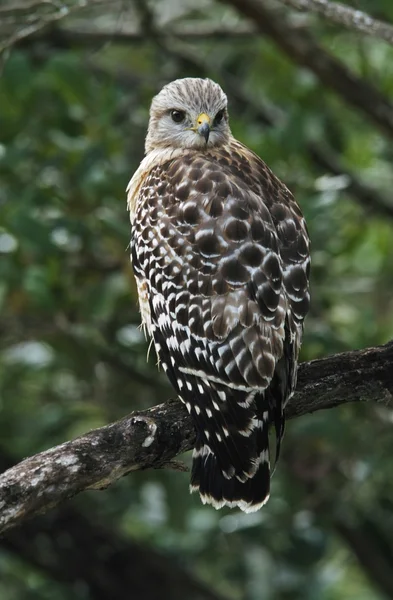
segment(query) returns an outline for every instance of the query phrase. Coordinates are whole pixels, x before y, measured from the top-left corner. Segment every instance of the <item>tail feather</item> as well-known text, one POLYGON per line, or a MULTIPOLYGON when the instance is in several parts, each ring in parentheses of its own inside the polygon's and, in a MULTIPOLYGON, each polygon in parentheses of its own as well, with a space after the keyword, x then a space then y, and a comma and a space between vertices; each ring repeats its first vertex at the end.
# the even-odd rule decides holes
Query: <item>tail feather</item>
MULTIPOLYGON (((255 474, 259 452, 260 428, 261 421, 257 418, 254 404, 245 407, 239 406, 238 402, 226 392, 225 400, 219 401, 218 390, 210 388, 206 397, 211 407, 204 405, 197 406, 196 404, 190 406, 190 411, 197 425, 197 440, 193 456, 196 464, 206 464, 208 455, 212 454, 217 457, 219 467, 224 477, 229 480, 234 477, 245 482, 255 474)), ((247 397, 247 393, 243 392, 240 398, 247 397)), ((265 447, 268 443, 267 436, 267 428, 266 433, 265 447)))
POLYGON ((256 511, 266 503, 269 497, 270 485, 270 468, 267 454, 261 453, 260 461, 253 476, 245 481, 241 481, 235 476, 230 479, 226 478, 219 466, 217 457, 211 452, 203 461, 201 457, 194 458, 192 472, 190 490, 199 492, 203 504, 210 504, 217 509, 227 506, 232 508, 237 507, 246 512, 256 511))
POLYGON ((242 413, 247 412, 252 415, 252 426, 247 436, 232 428, 228 437, 218 441, 213 436, 208 441, 203 430, 198 434, 196 446, 194 450, 190 490, 199 492, 203 504, 210 504, 217 509, 224 507, 237 507, 246 512, 252 512, 257 510, 266 503, 269 497, 270 485, 269 443, 268 435, 269 417, 267 411, 261 414, 260 418, 256 418, 253 405, 246 409, 240 409, 242 413))
POLYGON ((181 397, 194 421, 197 433, 197 439, 193 454, 193 461, 190 490, 199 492, 202 502, 218 509, 224 506, 237 507, 246 512, 256 511, 268 501, 270 488, 269 425, 274 424, 277 434, 276 456, 278 456, 282 431, 282 409, 274 406, 266 390, 233 389, 224 384, 188 374, 188 386, 184 386, 181 397))

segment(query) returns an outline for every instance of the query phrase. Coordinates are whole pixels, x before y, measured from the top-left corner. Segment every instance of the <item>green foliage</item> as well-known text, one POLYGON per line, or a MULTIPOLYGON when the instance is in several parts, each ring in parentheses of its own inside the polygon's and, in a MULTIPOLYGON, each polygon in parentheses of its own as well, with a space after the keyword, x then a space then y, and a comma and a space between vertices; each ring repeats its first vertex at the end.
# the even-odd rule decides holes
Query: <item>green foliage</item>
MULTIPOLYGON (((156 404, 174 395, 162 374, 156 370, 154 355, 146 362, 147 344, 140 330, 135 288, 128 253, 130 230, 125 200, 125 186, 141 158, 150 97, 156 90, 157 72, 166 80, 191 74, 176 60, 148 41, 129 48, 99 47, 93 58, 85 49, 36 53, 31 49, 13 51, 3 70, 0 88, 0 427, 1 453, 15 461, 140 408, 156 404), (130 85, 123 72, 127 72, 136 84, 130 85)), ((344 514, 362 515, 375 510, 377 526, 385 522, 381 502, 391 492, 392 454, 391 415, 386 407, 348 406, 290 422, 269 505, 257 514, 246 515, 202 507, 197 498, 188 496, 188 475, 170 471, 135 473, 101 494, 88 493, 74 502, 83 511, 127 536, 156 546, 230 599, 265 600, 376 600, 381 598, 338 533, 336 520, 344 514)), ((307 320, 302 358, 306 360, 336 352, 382 343, 393 337, 392 266, 393 262, 392 223, 364 211, 348 193, 346 179, 318 170, 305 150, 310 140, 326 140, 340 156, 344 165, 389 197, 392 185, 391 150, 382 134, 306 71, 299 69, 266 40, 251 37, 248 41, 217 42, 217 59, 205 76, 216 76, 215 69, 231 70, 248 93, 275 106, 284 115, 277 127, 268 130, 255 122, 247 109, 230 113, 234 134, 254 149, 295 192, 307 218, 313 249, 311 314, 307 320)), ((87 591, 61 584, 8 551, 0 551, 0 597, 10 599, 85 599, 87 591)), ((322 42, 359 74, 366 67, 387 95, 392 91, 392 51, 380 42, 365 42, 319 24, 322 42)), ((195 53, 209 56, 213 42, 198 42, 195 53)), ((379 0, 380 10, 391 13, 391 2, 379 0)))

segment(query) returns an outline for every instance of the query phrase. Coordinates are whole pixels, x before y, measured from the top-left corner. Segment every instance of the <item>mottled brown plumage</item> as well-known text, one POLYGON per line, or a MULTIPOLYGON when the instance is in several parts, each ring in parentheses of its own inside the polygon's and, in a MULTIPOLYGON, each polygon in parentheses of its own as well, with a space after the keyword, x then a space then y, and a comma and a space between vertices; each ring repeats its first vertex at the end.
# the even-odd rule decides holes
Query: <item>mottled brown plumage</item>
POLYGON ((172 384, 194 419, 197 435, 191 483, 192 490, 198 490, 203 501, 216 506, 237 506, 246 511, 257 510, 267 499, 270 491, 268 426, 274 424, 277 438, 277 457, 284 426, 284 407, 295 387, 297 364, 304 318, 308 309, 309 241, 303 217, 292 195, 260 158, 231 136, 227 120, 225 94, 210 80, 187 79, 170 83, 153 101, 147 144, 147 155, 129 185, 129 201, 132 225, 132 261, 137 282, 143 323, 153 339, 159 359, 172 384), (185 138, 177 124, 171 137, 167 116, 174 110, 190 117, 183 125, 185 138), (200 130, 208 120, 210 129, 207 143, 200 130), (216 114, 221 114, 220 122, 214 125, 216 114))

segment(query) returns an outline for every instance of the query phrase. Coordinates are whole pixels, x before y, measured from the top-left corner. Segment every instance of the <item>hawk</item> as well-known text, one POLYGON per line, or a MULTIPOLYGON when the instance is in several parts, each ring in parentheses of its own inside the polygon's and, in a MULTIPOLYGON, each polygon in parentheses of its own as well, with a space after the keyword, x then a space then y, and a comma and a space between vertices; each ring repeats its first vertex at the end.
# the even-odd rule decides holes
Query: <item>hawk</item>
POLYGON ((165 86, 152 101, 144 157, 127 188, 132 227, 131 256, 137 285, 142 323, 154 342, 159 362, 192 418, 196 431, 190 489, 199 492, 202 502, 216 507, 237 507, 246 512, 256 511, 268 500, 270 486, 269 425, 275 428, 277 461, 284 429, 284 409, 295 388, 299 353, 305 317, 309 307, 309 239, 303 216, 291 193, 260 158, 232 136, 228 121, 227 98, 220 86, 209 79, 187 78, 174 81, 165 86))

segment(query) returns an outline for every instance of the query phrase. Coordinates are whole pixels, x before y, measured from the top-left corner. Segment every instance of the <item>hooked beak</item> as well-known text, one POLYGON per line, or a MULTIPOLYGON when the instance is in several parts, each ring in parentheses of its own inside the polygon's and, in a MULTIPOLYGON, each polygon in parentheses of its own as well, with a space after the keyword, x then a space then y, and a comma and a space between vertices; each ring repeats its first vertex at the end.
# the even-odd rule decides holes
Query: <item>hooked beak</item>
POLYGON ((211 127, 211 121, 209 116, 205 113, 201 113, 197 119, 196 130, 198 134, 204 137, 206 144, 208 143, 211 127))

